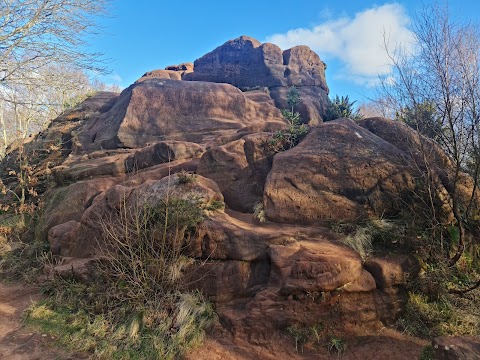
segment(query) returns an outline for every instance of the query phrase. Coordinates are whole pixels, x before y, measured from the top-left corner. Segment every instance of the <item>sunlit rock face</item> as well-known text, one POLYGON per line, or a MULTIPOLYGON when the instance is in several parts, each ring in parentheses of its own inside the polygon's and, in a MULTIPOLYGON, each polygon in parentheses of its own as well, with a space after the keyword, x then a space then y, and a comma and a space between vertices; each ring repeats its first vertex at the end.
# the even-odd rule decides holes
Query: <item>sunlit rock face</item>
POLYGON ((297 86, 300 96, 300 103, 297 109, 305 122, 318 123, 322 121, 328 99, 328 88, 325 78, 326 64, 308 46, 299 46, 283 51, 276 45, 268 43, 262 44, 255 39, 246 36, 242 36, 236 39, 229 41, 195 61, 193 72, 187 73, 183 76, 183 80, 198 81, 205 81, 231 84, 245 91, 254 90, 258 88, 268 88, 269 94, 279 108, 288 108, 286 101, 286 94, 291 86, 297 86))
MULTIPOLYGON (((421 164, 419 136, 411 128, 385 118, 371 118, 358 121, 343 119, 320 123, 328 90, 325 80, 325 65, 309 48, 300 46, 284 51, 272 44, 262 44, 252 38, 240 37, 223 45, 191 64, 181 64, 148 73, 121 93, 98 93, 51 122, 48 129, 30 138, 23 145, 30 158, 44 206, 36 228, 37 239, 48 241, 58 263, 57 270, 61 276, 75 276, 85 282, 95 278, 87 266, 100 257, 98 246, 106 235, 106 221, 117 225, 124 208, 160 205, 166 198, 196 199, 207 209, 195 232, 185 242, 182 254, 190 258, 192 266, 185 270, 191 287, 202 291, 214 302, 223 324, 228 324, 230 331, 263 334, 266 329, 281 329, 298 323, 308 326, 321 322, 345 327, 377 328, 394 321, 405 304, 405 282, 420 270, 415 258, 387 256, 363 260, 356 251, 342 243, 343 236, 333 233, 327 225, 331 221, 352 221, 388 215, 397 216, 414 205, 418 174, 421 164), (301 99, 299 109, 310 122, 309 132, 295 147, 278 152, 269 145, 290 128, 278 108, 286 108, 287 93, 291 85, 298 87, 301 99)), ((428 161, 435 166, 432 173, 439 182, 439 197, 452 166, 440 148, 432 146, 428 161)), ((0 174, 9 188, 16 189, 15 177, 3 176, 15 170, 19 143, 10 146, 8 155, 0 164, 0 174)), ((465 175, 459 175, 459 201, 470 200, 473 181, 465 175)))

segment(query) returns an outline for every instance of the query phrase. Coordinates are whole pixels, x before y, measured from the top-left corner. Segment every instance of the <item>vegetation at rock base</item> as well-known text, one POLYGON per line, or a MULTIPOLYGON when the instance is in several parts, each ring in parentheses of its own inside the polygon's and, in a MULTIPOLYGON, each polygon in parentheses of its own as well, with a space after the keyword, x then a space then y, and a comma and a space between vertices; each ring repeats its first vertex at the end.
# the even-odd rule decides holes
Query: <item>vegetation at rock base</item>
MULTIPOLYGON (((213 306, 199 288, 220 304, 217 309, 234 334, 247 324, 269 327, 288 337, 298 353, 313 350, 340 357, 347 351, 348 330, 356 326, 370 329, 387 322, 401 332, 428 339, 441 335, 480 335, 480 195, 480 115, 477 104, 480 93, 480 35, 470 26, 454 26, 443 9, 427 7, 412 28, 420 49, 416 54, 391 53, 395 71, 383 82, 384 104, 397 120, 363 119, 348 96, 330 99, 324 121, 345 117, 357 120, 338 127, 326 125, 309 128, 300 117, 315 99, 313 119, 328 99, 328 87, 312 85, 301 91, 302 97, 312 93, 323 97, 301 102, 299 88, 290 86, 281 115, 271 104, 287 89, 271 87, 271 99, 260 93, 248 94, 255 102, 231 85, 194 81, 148 80, 131 86, 119 99, 116 95, 65 114, 63 110, 85 96, 84 87, 69 97, 60 91, 60 104, 54 110, 36 100, 34 88, 22 81, 30 76, 29 67, 42 64, 25 61, 26 72, 13 72, 0 79, 0 125, 3 131, 2 153, 7 151, 6 145, 19 134, 0 167, 0 278, 40 283, 47 300, 31 306, 25 314, 25 322, 45 334, 51 334, 61 346, 102 359, 174 359, 200 343, 206 331, 217 320, 213 306), (27 141, 25 137, 55 111, 62 114, 52 125, 73 126, 46 143, 40 135, 27 141), (86 176, 64 176, 84 187, 80 195, 52 179, 50 171, 73 171, 86 172, 86 176), (159 138, 177 144, 168 150, 176 154, 165 161, 156 147, 159 138), (42 217, 45 227, 36 226, 44 200, 50 196, 51 218, 42 217), (213 160, 203 165, 219 175, 216 179, 201 170, 202 161, 210 155, 213 160), (143 164, 141 169, 127 170, 126 162, 133 157, 143 164), (273 154, 293 148, 310 132, 300 147, 277 156, 273 154), (195 118, 197 106, 206 112, 204 120, 195 118), (180 118, 188 127, 176 128, 180 118), (438 61, 438 53, 450 61, 438 61), (165 136, 165 124, 173 138, 165 136), (79 271, 75 261, 86 265, 79 271)), ((314 53, 304 46, 279 57, 281 83, 318 84, 324 75, 321 64, 314 53)), ((245 45, 261 59, 264 48, 251 39, 234 40, 227 62, 245 45)), ((41 66, 42 70, 81 76, 85 68, 63 68, 60 62, 55 69, 41 66)), ((218 65, 222 49, 198 62, 197 71, 211 56, 218 65)), ((240 76, 242 66, 230 68, 229 76, 240 76)), ((14 59, 0 56, 8 68, 14 59)), ((425 349, 421 358, 429 358, 431 349, 425 349)), ((208 81, 208 65, 201 75, 208 81)))
MULTIPOLYGON (((200 292, 189 290, 189 280, 185 270, 195 271, 196 265, 192 264, 192 260, 183 255, 190 235, 209 208, 203 206, 193 197, 186 200, 173 198, 166 202, 160 202, 156 206, 125 208, 118 210, 121 215, 117 222, 103 222, 105 237, 99 244, 99 250, 102 257, 92 271, 95 281, 84 283, 52 275, 43 285, 43 292, 48 296, 47 300, 33 306, 25 313, 25 322, 41 331, 54 336, 59 344, 73 350, 89 353, 100 359, 172 359, 201 342, 206 329, 215 321, 215 313, 211 305, 200 292)), ((10 255, 1 266, 11 272, 25 273, 25 269, 16 269, 11 267, 16 255, 10 255)), ((21 255, 22 265, 36 258, 33 244, 25 247, 30 253, 21 255)), ((45 258, 36 261, 43 270, 45 264, 45 258)))
POLYGON ((411 335, 429 339, 443 335, 467 335, 480 336, 480 297, 477 291, 461 293, 455 290, 467 288, 476 282, 480 274, 480 264, 476 259, 476 255, 466 251, 459 262, 453 266, 449 265, 440 251, 440 243, 433 245, 429 242, 431 235, 425 223, 415 223, 406 221, 409 216, 405 216, 399 219, 373 219, 356 222, 333 222, 331 226, 332 230, 343 235, 343 242, 358 252, 365 261, 372 256, 380 256, 386 254, 414 254, 422 267, 418 277, 407 282, 408 300, 405 312, 400 317, 396 325, 398 329, 411 335))
POLYGON ((323 350, 332 355, 341 356, 347 350, 347 342, 336 334, 332 332, 320 322, 311 326, 306 326, 295 324, 286 329, 288 333, 292 338, 294 342, 296 352, 303 354, 306 347, 315 351, 323 350))
MULTIPOLYGON (((378 101, 384 108, 384 112, 417 131, 417 137, 409 141, 398 137, 407 146, 416 142, 419 149, 417 154, 412 156, 413 164, 418 170, 418 189, 414 195, 423 205, 411 210, 417 219, 406 223, 418 233, 409 241, 413 246, 412 250, 421 261, 422 270, 418 279, 409 285, 409 299, 406 311, 399 320, 399 326, 407 332, 426 337, 442 335, 464 334, 479 335, 480 318, 478 313, 480 278, 478 199, 478 187, 480 160, 478 143, 480 124, 478 105, 480 86, 479 32, 475 25, 456 20, 449 11, 448 4, 435 2, 424 6, 416 15, 411 28, 416 47, 414 53, 399 45, 394 51, 387 51, 393 65, 393 72, 383 79, 378 101), (463 192, 467 177, 471 179, 467 193, 463 192), (446 165, 441 172, 438 167, 446 165), (447 156, 438 156, 441 151, 447 156)), ((385 49, 388 49, 388 35, 385 39, 385 49)))

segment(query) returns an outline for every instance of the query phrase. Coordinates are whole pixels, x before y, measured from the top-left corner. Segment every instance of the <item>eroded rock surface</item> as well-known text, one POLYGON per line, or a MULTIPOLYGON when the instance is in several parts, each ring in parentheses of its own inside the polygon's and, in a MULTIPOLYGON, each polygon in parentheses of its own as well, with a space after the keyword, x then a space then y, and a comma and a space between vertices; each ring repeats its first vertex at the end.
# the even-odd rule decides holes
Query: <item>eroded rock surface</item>
MULTIPOLYGON (((185 247, 184 253, 192 262, 186 274, 191 287, 202 291, 215 302, 222 324, 232 332, 243 331, 260 336, 267 329, 283 329, 294 324, 309 326, 322 322, 347 328, 377 328, 393 323, 405 304, 405 282, 418 273, 418 266, 407 258, 383 257, 363 261, 358 253, 341 242, 342 238, 324 226, 331 220, 354 220, 397 214, 412 204, 418 167, 411 164, 419 159, 417 138, 412 130, 382 118, 366 119, 357 123, 347 118, 320 124, 328 91, 325 79, 325 64, 308 47, 300 46, 284 51, 272 44, 262 44, 252 38, 242 37, 226 43, 192 64, 180 64, 147 74, 120 94, 99 93, 52 122, 46 131, 31 138, 24 144, 28 154, 35 154, 42 149, 50 149, 34 160, 34 174, 41 179, 45 208, 36 230, 40 239, 48 240, 56 260, 52 272, 87 282, 95 278, 90 265, 100 257, 99 248, 110 226, 121 226, 122 212, 163 204, 166 198, 195 199, 210 208, 185 247), (297 85, 302 101, 298 109, 310 124, 310 133, 290 150, 276 153, 268 144, 289 127, 276 106, 286 108, 286 95, 290 85, 297 85)), ((450 170, 444 154, 435 147, 439 179, 442 183, 450 170)), ((1 162, 0 173, 8 173, 15 164, 15 149, 12 145, 10 154, 1 162)), ((6 184, 15 190, 15 178, 6 184)), ((464 189, 472 188, 465 179, 464 189)))
POLYGON ((337 219, 352 220, 363 218, 376 214, 394 214, 403 207, 402 203, 415 188, 415 170, 410 164, 407 155, 398 148, 359 126, 349 119, 339 119, 318 126, 312 129, 303 141, 297 146, 274 157, 272 168, 266 180, 264 198, 264 204, 267 217, 272 221, 312 223, 321 220, 337 219))
POLYGON ((244 90, 253 90, 259 88, 268 88, 270 97, 279 108, 286 108, 285 96, 291 86, 298 87, 300 95, 300 103, 298 110, 305 122, 320 123, 325 112, 325 107, 328 102, 328 88, 325 78, 325 72, 326 66, 316 53, 306 46, 299 46, 283 51, 276 45, 268 43, 262 44, 255 39, 246 36, 242 36, 236 39, 231 40, 195 61, 194 66, 194 71, 183 76, 183 80, 198 81, 205 81, 231 84, 244 90))
POLYGON ((443 336, 435 339, 432 342, 434 350, 434 354, 433 359, 438 360, 467 360, 480 359, 480 340, 478 337, 468 336, 443 336))

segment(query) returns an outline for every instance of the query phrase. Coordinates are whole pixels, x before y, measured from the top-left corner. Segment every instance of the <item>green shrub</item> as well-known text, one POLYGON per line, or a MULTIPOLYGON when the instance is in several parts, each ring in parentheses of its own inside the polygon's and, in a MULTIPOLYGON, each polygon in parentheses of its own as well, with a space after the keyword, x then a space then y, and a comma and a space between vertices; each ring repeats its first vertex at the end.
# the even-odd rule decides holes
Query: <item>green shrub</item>
POLYGON ((287 331, 291 334, 294 339, 295 343, 295 348, 296 352, 300 352, 300 350, 303 354, 303 348, 305 343, 309 341, 310 336, 310 332, 308 328, 295 325, 294 325, 287 328, 287 331))
POLYGON ((340 338, 336 337, 332 337, 329 342, 328 345, 328 349, 329 353, 336 353, 338 357, 339 356, 342 355, 346 351, 347 345, 346 341, 340 338))
POLYGON ((95 282, 85 284, 56 277, 44 286, 44 292, 49 295, 48 300, 31 308, 26 315, 27 323, 38 328, 43 332, 53 335, 61 345, 73 350, 90 352, 98 359, 174 359, 200 343, 206 329, 216 318, 211 304, 198 292, 189 290, 190 285, 185 277, 186 270, 194 271, 194 260, 187 256, 188 244, 199 222, 204 219, 209 208, 193 195, 186 198, 173 198, 144 206, 123 204, 119 209, 117 218, 104 219, 100 222, 105 235, 98 247, 98 253, 101 257, 95 269, 95 282))
POLYGON ((334 120, 340 118, 349 118, 354 120, 358 120, 362 118, 361 114, 360 114, 358 109, 356 110, 354 109, 354 105, 357 101, 350 102, 348 95, 344 97, 345 96, 339 97, 337 94, 336 97, 330 100, 327 106, 325 116, 323 120, 324 122, 334 120))

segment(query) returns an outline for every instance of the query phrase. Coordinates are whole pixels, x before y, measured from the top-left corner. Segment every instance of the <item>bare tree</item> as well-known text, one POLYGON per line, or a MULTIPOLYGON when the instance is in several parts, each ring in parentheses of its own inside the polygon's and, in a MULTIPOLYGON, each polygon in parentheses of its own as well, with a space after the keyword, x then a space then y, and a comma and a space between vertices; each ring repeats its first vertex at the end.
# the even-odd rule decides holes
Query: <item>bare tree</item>
POLYGON ((448 195, 444 205, 449 206, 455 220, 455 225, 458 229, 458 243, 457 248, 449 260, 451 266, 458 261, 465 249, 466 241, 465 225, 471 217, 478 186, 480 167, 480 117, 479 108, 480 72, 479 63, 480 49, 478 28, 470 24, 452 21, 447 4, 434 4, 425 6, 413 21, 412 31, 415 44, 409 52, 406 47, 398 46, 394 52, 388 52, 393 64, 393 73, 383 79, 381 94, 382 101, 399 118, 408 118, 410 125, 436 141, 448 155, 449 161, 448 171, 443 171, 432 155, 432 145, 423 137, 418 137, 423 153, 421 163, 417 164, 426 174, 432 187, 436 186, 435 179, 439 178, 448 195), (465 200, 460 188, 465 179, 464 172, 470 173, 474 180, 469 199, 465 200))
POLYGON ((77 92, 85 92, 85 71, 96 73, 104 73, 106 69, 100 53, 88 52, 87 39, 98 32, 97 18, 106 14, 109 0, 0 0, 0 117, 2 151, 12 139, 25 137, 31 130, 31 123, 41 124, 61 112, 68 99, 74 98, 77 92))
POLYGON ((97 31, 96 16, 104 15, 106 11, 107 0, 1 0, 0 8, 0 83, 4 83, 33 80, 38 69, 54 64, 66 64, 76 69, 86 69, 98 71, 106 70, 99 63, 100 54, 88 52, 86 40, 88 36, 97 31))

